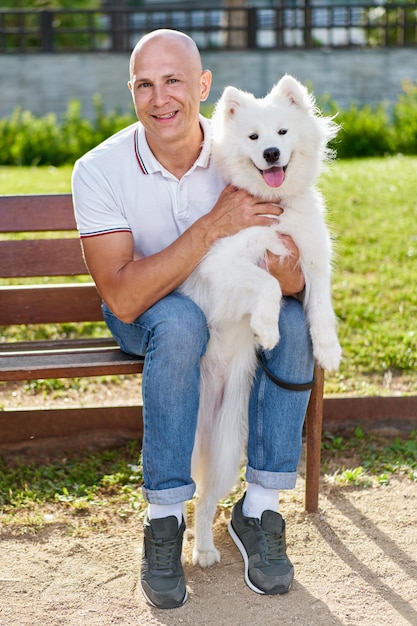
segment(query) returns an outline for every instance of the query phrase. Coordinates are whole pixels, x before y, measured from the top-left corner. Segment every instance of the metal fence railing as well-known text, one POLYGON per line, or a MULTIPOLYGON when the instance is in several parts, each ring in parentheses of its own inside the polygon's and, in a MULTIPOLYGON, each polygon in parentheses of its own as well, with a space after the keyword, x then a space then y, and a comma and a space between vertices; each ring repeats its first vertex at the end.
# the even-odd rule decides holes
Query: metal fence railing
POLYGON ((230 8, 220 7, 176 8, 172 6, 155 8, 84 10, 46 10, 24 9, 18 10, 0 9, 0 53, 21 53, 40 52, 51 53, 74 52, 129 52, 141 35, 156 28, 171 28, 184 31, 194 38, 201 50, 222 50, 239 49, 243 50, 327 47, 417 47, 417 3, 382 3, 350 2, 341 0, 324 2, 312 0, 282 0, 280 6, 274 7, 243 6, 230 8))

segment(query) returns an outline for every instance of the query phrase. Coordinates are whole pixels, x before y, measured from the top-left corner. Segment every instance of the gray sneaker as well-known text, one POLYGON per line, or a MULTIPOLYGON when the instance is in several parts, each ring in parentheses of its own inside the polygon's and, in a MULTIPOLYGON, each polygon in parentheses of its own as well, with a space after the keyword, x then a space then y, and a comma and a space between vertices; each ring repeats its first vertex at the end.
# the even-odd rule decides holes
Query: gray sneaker
POLYGON ((245 567, 245 582, 253 591, 263 594, 283 594, 290 590, 294 575, 293 565, 286 555, 285 522, 279 513, 268 510, 263 513, 260 522, 257 518, 245 517, 242 512, 243 497, 234 507, 231 521, 228 527, 229 533, 242 555, 245 567))
POLYGON ((163 609, 169 609, 176 608, 184 604, 187 598, 186 582, 181 560, 183 536, 185 529, 184 519, 178 529, 178 519, 174 516, 159 519, 149 520, 146 514, 143 525, 144 535, 141 571, 141 586, 144 596, 152 606, 163 609))

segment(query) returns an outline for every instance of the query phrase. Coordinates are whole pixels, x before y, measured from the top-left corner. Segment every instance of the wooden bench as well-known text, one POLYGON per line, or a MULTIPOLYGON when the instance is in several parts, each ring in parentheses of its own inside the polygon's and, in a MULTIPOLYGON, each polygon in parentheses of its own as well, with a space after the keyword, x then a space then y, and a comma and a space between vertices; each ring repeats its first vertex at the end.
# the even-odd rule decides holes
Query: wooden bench
MULTIPOLYGON (((0 325, 59 324, 103 321, 99 296, 85 266, 77 233, 70 194, 44 195, 0 196, 0 279, 37 279, 28 283, 12 285, 4 284, 0 286, 0 325), (48 283, 48 277, 59 277, 70 282, 48 283), (80 282, 80 276, 89 282, 80 282)), ((107 375, 137 374, 142 372, 143 359, 134 358, 122 352, 110 336, 102 338, 87 339, 81 338, 23 342, 0 342, 0 381, 12 381, 88 377, 107 375)), ((74 409, 40 409, 0 411, 0 445, 10 445, 28 441, 66 437, 79 437, 86 433, 119 432, 134 438, 141 438, 143 429, 141 407, 124 406, 110 407, 81 407, 74 409)), ((316 382, 312 392, 306 418, 306 510, 312 512, 318 509, 321 434, 323 406, 323 372, 316 367, 316 382)))

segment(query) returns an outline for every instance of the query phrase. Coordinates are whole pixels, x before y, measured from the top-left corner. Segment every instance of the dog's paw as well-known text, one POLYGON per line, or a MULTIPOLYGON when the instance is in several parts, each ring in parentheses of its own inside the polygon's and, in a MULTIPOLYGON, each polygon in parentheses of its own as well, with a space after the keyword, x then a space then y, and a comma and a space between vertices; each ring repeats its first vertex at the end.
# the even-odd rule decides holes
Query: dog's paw
POLYGON ((255 340, 263 349, 268 350, 272 350, 277 344, 280 339, 276 320, 273 325, 271 324, 263 324, 258 322, 252 318, 251 327, 254 333, 255 340))
POLYGON ((339 367, 342 354, 342 349, 336 337, 331 340, 328 340, 324 342, 316 342, 314 345, 314 354, 315 358, 321 367, 330 371, 336 371, 339 367))
POLYGON ((205 568, 212 566, 215 562, 220 562, 220 553, 214 546, 209 550, 201 550, 195 547, 193 551, 193 564, 205 568))
MULTIPOLYGON (((266 307, 252 312, 250 323, 251 329, 253 330, 255 339, 260 346, 264 349, 269 350, 273 349, 279 341, 278 318, 278 314, 271 314, 266 307)), ((275 306, 273 310, 275 311, 275 306)))
POLYGON ((279 340, 279 334, 277 329, 270 328, 266 327, 255 326, 255 329, 252 325, 252 329, 254 332, 254 339, 263 349, 268 350, 272 350, 277 344, 279 340))

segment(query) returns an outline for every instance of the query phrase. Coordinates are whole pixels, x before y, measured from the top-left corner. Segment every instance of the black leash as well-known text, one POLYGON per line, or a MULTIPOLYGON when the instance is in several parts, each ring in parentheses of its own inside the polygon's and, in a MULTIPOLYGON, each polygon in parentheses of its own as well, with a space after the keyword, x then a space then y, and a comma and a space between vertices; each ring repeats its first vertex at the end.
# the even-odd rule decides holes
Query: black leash
POLYGON ((263 360, 259 351, 257 351, 257 357, 258 361, 262 367, 267 376, 277 385, 287 390, 300 392, 310 390, 313 388, 315 381, 315 377, 311 382, 303 383, 291 383, 278 378, 267 368, 263 360))

